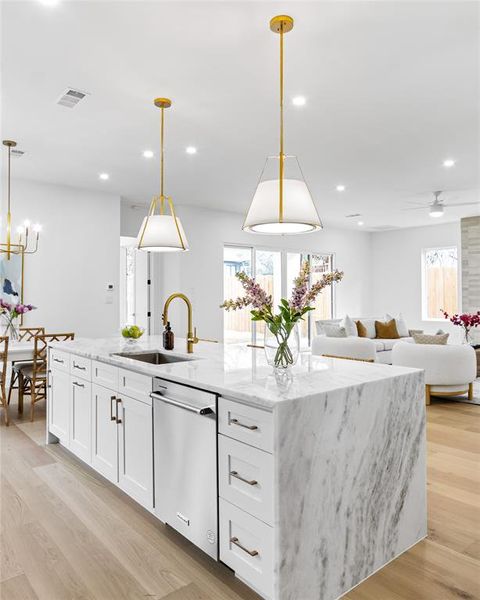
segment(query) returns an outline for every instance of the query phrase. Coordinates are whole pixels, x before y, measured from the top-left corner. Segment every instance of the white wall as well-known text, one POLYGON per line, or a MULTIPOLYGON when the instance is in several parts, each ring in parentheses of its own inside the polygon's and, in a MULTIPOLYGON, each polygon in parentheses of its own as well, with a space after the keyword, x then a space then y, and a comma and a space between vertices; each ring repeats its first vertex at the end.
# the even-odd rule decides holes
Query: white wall
POLYGON ((445 321, 423 321, 422 316, 422 249, 440 246, 457 246, 459 255, 459 292, 460 294, 461 242, 460 222, 423 227, 411 228, 372 234, 373 270, 373 309, 375 315, 383 315, 386 311, 394 315, 402 311, 409 327, 420 328, 433 333, 439 328, 450 332, 455 339, 459 338, 459 329, 445 321))
MULTIPOLYGON (((335 267, 345 271, 345 278, 336 288, 336 309, 338 316, 347 313, 356 315, 369 313, 372 300, 370 233, 330 229, 311 234, 285 237, 249 234, 242 231, 242 215, 233 213, 179 206, 177 210, 185 229, 190 246, 190 252, 158 257, 157 267, 161 283, 153 301, 153 311, 161 312, 164 300, 170 293, 181 291, 191 299, 194 307, 194 323, 198 328, 198 336, 223 340, 223 314, 219 307, 223 300, 223 247, 225 243, 274 247, 296 250, 308 250, 335 254, 335 267)), ((146 210, 136 210, 122 203, 122 235, 136 235, 146 210)), ((185 307, 179 304, 175 308, 172 304, 171 321, 176 334, 183 337, 185 332, 185 307)))
MULTIPOLYGON (((68 187, 14 180, 12 186, 13 228, 26 218, 44 225, 38 253, 25 257, 24 301, 35 305, 39 308, 25 317, 25 325, 44 326, 48 332, 61 332, 74 331, 77 336, 103 337, 115 334, 118 330, 119 239, 120 235, 120 197, 109 194, 97 193, 68 187), (106 304, 106 283, 114 283, 113 304, 106 304)), ((6 213, 3 206, 2 217, 6 213)))

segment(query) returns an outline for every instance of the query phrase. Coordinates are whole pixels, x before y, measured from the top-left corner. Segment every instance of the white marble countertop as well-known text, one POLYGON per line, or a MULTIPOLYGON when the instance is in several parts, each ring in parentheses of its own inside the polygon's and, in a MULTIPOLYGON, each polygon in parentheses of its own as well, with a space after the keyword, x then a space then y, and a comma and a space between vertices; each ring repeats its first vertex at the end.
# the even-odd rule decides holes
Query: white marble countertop
POLYGON ((418 370, 373 363, 367 363, 349 360, 332 359, 301 353, 297 363, 288 373, 278 377, 266 361, 263 349, 251 348, 242 343, 229 345, 201 342, 195 345, 193 354, 186 354, 186 343, 184 339, 176 339, 176 350, 167 352, 163 349, 161 336, 144 336, 135 344, 129 344, 120 336, 98 339, 79 338, 71 342, 53 342, 51 346, 64 351, 125 368, 154 377, 161 377, 203 389, 207 389, 254 406, 270 409, 280 402, 300 400, 341 389, 350 388, 370 382, 391 379, 418 370), (190 359, 188 361, 159 365, 154 365, 114 355, 119 352, 140 352, 153 350, 190 359))

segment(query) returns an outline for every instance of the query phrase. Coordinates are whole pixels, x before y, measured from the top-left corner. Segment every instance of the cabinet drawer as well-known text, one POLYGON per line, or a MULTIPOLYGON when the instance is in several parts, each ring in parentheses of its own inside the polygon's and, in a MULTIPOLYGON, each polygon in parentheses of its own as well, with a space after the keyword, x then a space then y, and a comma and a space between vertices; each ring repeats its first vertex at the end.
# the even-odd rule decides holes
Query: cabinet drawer
POLYGON ((125 369, 119 369, 118 388, 120 396, 125 395, 131 398, 133 398, 152 406, 152 401, 150 395, 152 391, 152 377, 138 373, 125 369))
POLYGON ((92 381, 97 384, 114 390, 118 389, 118 367, 113 366, 99 361, 92 361, 92 381))
POLYGON ((49 367, 52 369, 56 369, 64 371, 69 373, 70 367, 70 354, 57 350, 51 347, 49 351, 50 355, 50 363, 49 367))
POLYGON ((91 359, 71 354, 70 357, 70 373, 75 377, 79 377, 88 381, 92 380, 91 379, 91 359))
POLYGON ((268 598, 273 598, 273 529, 269 526, 220 498, 219 504, 220 546, 220 560, 231 568, 250 585, 268 598))
POLYGON ((219 482, 219 495, 243 510, 273 526, 273 456, 266 452, 229 438, 223 435, 219 435, 218 442, 219 482))
POLYGON ((227 436, 241 441, 271 453, 273 449, 273 417, 272 413, 240 404, 221 397, 218 401, 218 420, 219 432, 227 436))

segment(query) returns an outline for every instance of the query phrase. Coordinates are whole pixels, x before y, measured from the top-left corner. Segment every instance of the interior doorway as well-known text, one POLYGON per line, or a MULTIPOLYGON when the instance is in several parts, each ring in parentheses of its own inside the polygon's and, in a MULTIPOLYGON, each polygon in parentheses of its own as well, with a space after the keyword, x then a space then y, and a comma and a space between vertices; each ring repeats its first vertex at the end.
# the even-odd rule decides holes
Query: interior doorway
POLYGON ((145 329, 146 334, 151 334, 151 311, 150 304, 151 274, 150 253, 136 249, 136 238, 123 236, 120 239, 120 327, 127 325, 136 325, 145 329))

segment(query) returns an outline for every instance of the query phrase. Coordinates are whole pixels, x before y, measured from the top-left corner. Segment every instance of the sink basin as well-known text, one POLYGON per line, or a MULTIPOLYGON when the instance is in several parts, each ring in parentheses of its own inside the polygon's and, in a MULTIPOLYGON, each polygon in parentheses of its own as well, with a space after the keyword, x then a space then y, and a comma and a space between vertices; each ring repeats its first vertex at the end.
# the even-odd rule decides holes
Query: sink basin
POLYGON ((171 355, 156 351, 147 352, 132 352, 116 353, 112 355, 117 356, 128 358, 155 365, 169 364, 171 363, 188 361, 192 359, 171 355))

